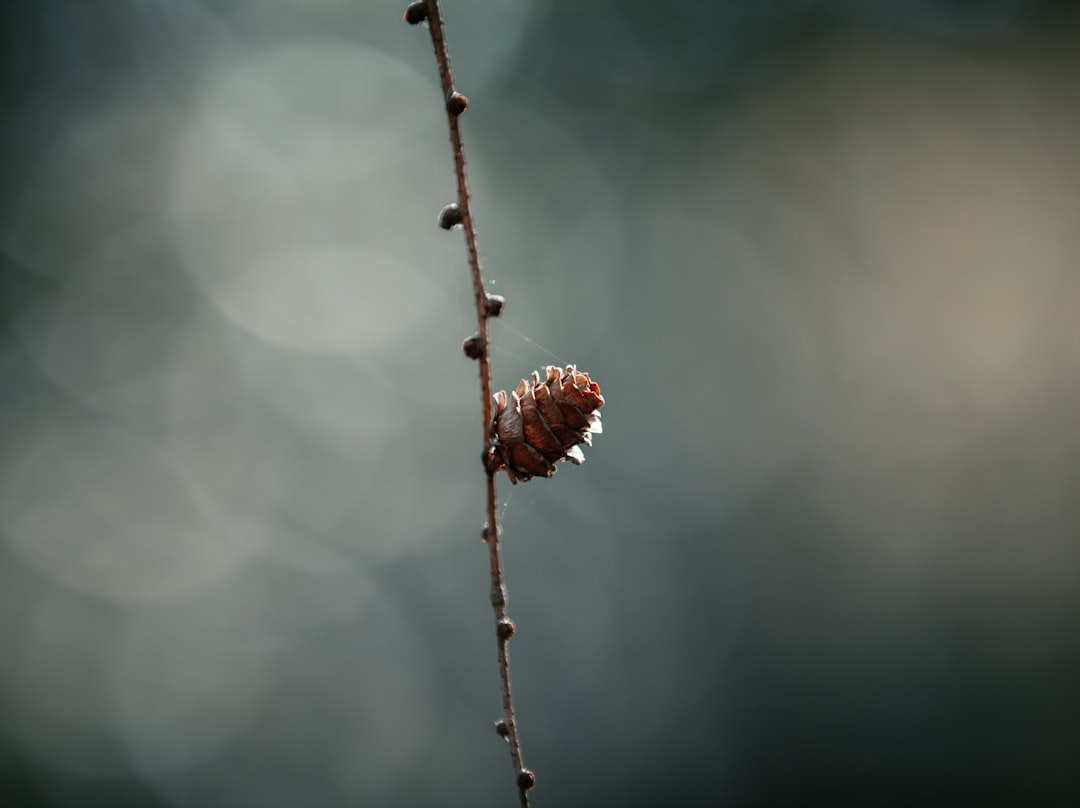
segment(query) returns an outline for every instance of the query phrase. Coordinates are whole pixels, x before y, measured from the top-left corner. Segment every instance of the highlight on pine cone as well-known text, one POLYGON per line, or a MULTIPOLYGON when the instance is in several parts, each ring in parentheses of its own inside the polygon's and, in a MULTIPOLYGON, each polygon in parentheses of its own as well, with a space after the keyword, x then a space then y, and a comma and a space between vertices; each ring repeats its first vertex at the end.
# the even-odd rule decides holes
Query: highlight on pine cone
POLYGON ((587 373, 577 371, 575 366, 569 365, 564 370, 550 365, 544 369, 545 379, 534 370, 531 380, 522 380, 516 389, 508 395, 501 389, 493 398, 494 414, 489 430, 490 443, 485 456, 488 471, 494 473, 505 469, 512 483, 530 480, 533 476, 552 477, 557 462, 565 459, 579 466, 585 460, 579 444, 591 445, 591 436, 602 432, 599 408, 605 403, 598 384, 592 381, 587 373))

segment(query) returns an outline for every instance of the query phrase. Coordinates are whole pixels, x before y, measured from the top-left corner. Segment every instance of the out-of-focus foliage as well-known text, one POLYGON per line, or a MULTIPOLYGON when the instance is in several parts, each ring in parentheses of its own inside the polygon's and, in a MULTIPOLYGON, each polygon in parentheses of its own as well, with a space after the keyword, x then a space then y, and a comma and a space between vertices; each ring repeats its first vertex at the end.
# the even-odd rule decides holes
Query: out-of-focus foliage
MULTIPOLYGON (((582 467, 503 491, 519 719, 540 805, 978 804, 993 796, 1054 805, 1075 796, 1080 655, 1080 320, 1080 20, 1066 3, 812 0, 662 3, 445 1, 458 86, 472 101, 463 119, 485 270, 508 309, 493 325, 496 387, 508 387, 540 365, 578 363, 602 385, 606 428, 582 467)), ((503 806, 514 796, 505 750, 490 725, 500 711, 481 524, 483 478, 475 367, 459 353, 474 316, 461 238, 434 225, 454 186, 431 46, 392 3, 244 0, 17 0, 0 5, 0 300, 0 804, 18 806, 503 806)))

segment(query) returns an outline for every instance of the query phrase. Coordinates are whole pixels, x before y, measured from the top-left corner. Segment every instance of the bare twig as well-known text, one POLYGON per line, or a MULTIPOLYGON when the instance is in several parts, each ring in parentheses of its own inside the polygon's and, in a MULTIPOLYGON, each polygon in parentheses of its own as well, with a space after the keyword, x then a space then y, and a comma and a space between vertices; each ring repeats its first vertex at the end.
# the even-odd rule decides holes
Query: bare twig
MULTIPOLYGON (((479 362, 484 443, 486 449, 490 440, 489 429, 492 418, 492 397, 491 368, 488 337, 488 318, 499 314, 503 299, 487 293, 482 272, 466 171, 466 163, 459 118, 468 106, 468 100, 455 89, 440 0, 420 0, 409 5, 404 18, 411 24, 428 23, 437 62, 447 112, 458 193, 458 202, 444 208, 438 220, 444 230, 459 225, 464 228, 477 314, 477 334, 465 341, 464 348, 467 355, 479 362)), ((496 725, 498 733, 508 741, 516 775, 521 804, 525 808, 529 805, 528 792, 535 784, 535 774, 525 767, 512 699, 508 640, 514 635, 514 624, 507 616, 508 595, 503 573, 501 553, 501 531, 498 520, 495 472, 486 466, 486 524, 483 533, 489 552, 491 583, 491 602, 494 610, 504 717, 496 725)))

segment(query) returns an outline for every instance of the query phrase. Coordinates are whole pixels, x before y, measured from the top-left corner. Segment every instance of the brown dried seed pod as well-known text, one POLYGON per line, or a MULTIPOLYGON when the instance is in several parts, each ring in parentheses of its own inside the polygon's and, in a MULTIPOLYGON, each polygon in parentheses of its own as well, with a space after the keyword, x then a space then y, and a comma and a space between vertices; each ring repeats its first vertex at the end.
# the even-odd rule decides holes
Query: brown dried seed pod
POLYGON ((579 444, 591 445, 591 435, 602 431, 599 409, 605 402, 598 385, 572 365, 562 369, 551 366, 545 368, 543 381, 539 372, 533 372, 531 381, 523 380, 511 394, 501 390, 493 397, 494 415, 489 430, 490 445, 486 457, 487 469, 493 473, 505 469, 512 483, 528 480, 534 476, 551 477, 555 472, 555 464, 564 459, 579 465, 585 460, 579 444))

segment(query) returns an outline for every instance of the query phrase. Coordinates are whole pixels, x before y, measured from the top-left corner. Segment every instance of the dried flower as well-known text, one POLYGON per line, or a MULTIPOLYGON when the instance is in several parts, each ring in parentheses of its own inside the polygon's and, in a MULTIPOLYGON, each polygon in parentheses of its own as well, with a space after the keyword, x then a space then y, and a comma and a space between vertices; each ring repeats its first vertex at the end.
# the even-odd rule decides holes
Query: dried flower
POLYGON ((533 372, 531 381, 523 380, 509 396, 502 389, 493 397, 494 415, 489 430, 490 443, 486 456, 487 469, 492 473, 505 469, 512 483, 529 480, 533 476, 551 477, 555 472, 555 464, 564 459, 579 465, 585 460, 579 444, 591 445, 591 434, 602 432, 599 409, 605 403, 599 387, 589 376, 571 365, 563 369, 552 366, 545 367, 546 378, 542 380, 539 372, 533 372))

